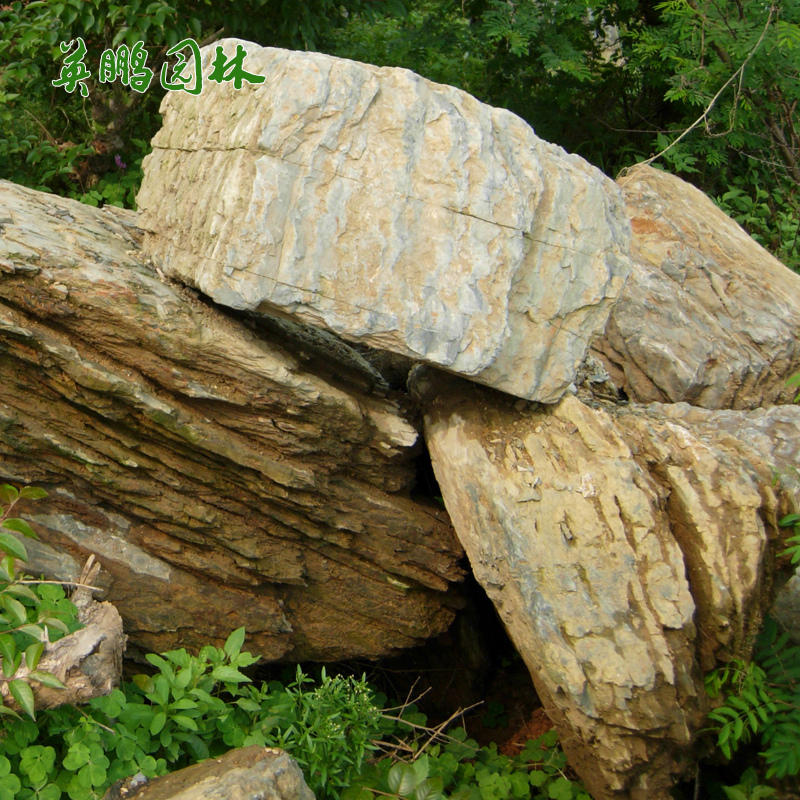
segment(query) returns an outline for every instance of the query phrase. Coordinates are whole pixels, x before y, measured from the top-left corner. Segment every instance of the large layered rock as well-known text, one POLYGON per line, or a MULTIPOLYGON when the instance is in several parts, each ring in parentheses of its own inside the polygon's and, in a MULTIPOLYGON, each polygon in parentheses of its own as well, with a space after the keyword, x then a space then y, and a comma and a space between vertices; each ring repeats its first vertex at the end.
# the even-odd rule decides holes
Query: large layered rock
MULTIPOLYGON (((148 252, 164 272, 198 288, 217 302, 238 309, 279 310, 356 342, 422 360, 521 397, 552 403, 573 380, 591 339, 601 331, 628 272, 629 225, 615 185, 583 160, 537 138, 527 124, 506 110, 491 108, 456 88, 434 84, 406 70, 373 67, 320 54, 263 48, 231 39, 220 43, 230 57, 238 44, 247 44, 246 69, 267 78, 260 86, 204 83, 201 96, 169 92, 162 105, 164 124, 145 163, 145 178, 138 199, 148 252)), ((206 75, 217 44, 203 52, 206 75)))
POLYGON ((100 555, 110 581, 109 598, 118 606, 133 644, 157 650, 222 641, 231 630, 244 625, 252 637, 249 646, 269 658, 301 660, 380 655, 418 642, 445 629, 453 617, 451 583, 461 577, 457 562, 461 552, 444 514, 410 499, 418 434, 398 401, 369 389, 376 382, 353 352, 347 361, 314 336, 279 340, 256 323, 223 315, 186 289, 163 280, 139 253, 140 234, 132 212, 102 211, 0 181, 0 478, 48 487, 52 496, 27 510, 42 538, 32 569, 74 581, 89 553, 100 555))
POLYGON ((605 335, 594 344, 618 385, 622 386, 633 401, 687 402, 708 408, 752 409, 775 403, 791 402, 792 390, 786 387, 786 378, 800 370, 800 278, 774 258, 699 190, 673 175, 648 167, 637 168, 620 180, 633 231, 632 272, 621 299, 613 311, 605 335))
POLYGON ((790 407, 768 412, 712 412, 685 405, 592 409, 570 395, 556 406, 521 409, 508 398, 442 375, 416 372, 411 386, 425 408, 426 436, 445 503, 477 577, 486 590, 528 667, 548 712, 559 727, 564 748, 595 799, 618 797, 666 800, 676 780, 691 769, 707 703, 701 672, 732 656, 747 654, 770 596, 764 565, 778 546, 777 518, 791 508, 797 480, 788 473, 786 488, 772 483, 773 469, 794 464, 800 445, 800 408, 790 407))

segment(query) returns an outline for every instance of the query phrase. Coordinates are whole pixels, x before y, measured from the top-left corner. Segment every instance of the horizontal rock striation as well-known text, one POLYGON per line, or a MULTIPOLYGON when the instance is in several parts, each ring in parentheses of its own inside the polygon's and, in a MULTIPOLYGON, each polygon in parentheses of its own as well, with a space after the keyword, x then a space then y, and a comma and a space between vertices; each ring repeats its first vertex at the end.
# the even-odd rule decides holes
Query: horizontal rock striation
MULTIPOLYGON (((279 311, 359 343, 433 364, 515 395, 545 402, 556 401, 573 379, 591 340, 601 332, 628 273, 629 226, 617 186, 585 161, 537 138, 528 125, 510 112, 486 106, 460 90, 432 83, 406 70, 375 67, 322 55, 264 48, 230 39, 220 43, 230 56, 238 44, 247 44, 247 69, 267 78, 260 86, 204 83, 202 97, 169 92, 163 103, 164 126, 154 139, 138 200, 148 253, 167 274, 193 285, 218 303, 239 309, 279 311)), ((205 70, 214 54, 215 45, 203 51, 205 70)))
POLYGON ((397 400, 371 390, 371 375, 356 371, 357 354, 348 362, 271 338, 256 323, 223 314, 189 290, 160 277, 139 251, 141 235, 132 212, 101 210, 0 182, 0 470, 5 480, 46 486, 52 495, 30 511, 43 540, 36 561, 51 574, 73 580, 89 552, 99 555, 110 579, 108 595, 120 611, 133 644, 156 650, 220 640, 243 624, 252 636, 249 646, 270 659, 327 659, 379 655, 418 643, 448 627, 459 599, 450 586, 462 576, 457 564, 461 551, 444 513, 410 499, 418 432, 397 400))

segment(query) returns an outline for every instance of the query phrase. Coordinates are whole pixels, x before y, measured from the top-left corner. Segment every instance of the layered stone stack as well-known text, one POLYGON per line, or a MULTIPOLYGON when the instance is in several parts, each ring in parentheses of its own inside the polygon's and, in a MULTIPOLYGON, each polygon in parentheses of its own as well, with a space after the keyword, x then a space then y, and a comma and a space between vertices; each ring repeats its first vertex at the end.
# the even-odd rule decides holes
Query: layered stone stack
MULTIPOLYGON (((271 659, 373 657, 416 643, 448 627, 458 606, 462 546, 525 662, 567 752, 594 798, 668 799, 674 783, 693 772, 708 704, 702 674, 734 657, 749 657, 755 632, 791 566, 777 556, 789 532, 776 522, 796 507, 800 413, 784 383, 799 368, 800 280, 768 255, 698 191, 666 173, 642 167, 616 185, 582 160, 542 141, 517 117, 405 71, 247 45, 247 69, 266 77, 261 85, 205 84, 202 97, 169 92, 139 198, 140 214, 98 211, 5 185, 0 195, 6 236, 0 243, 0 337, 4 371, 0 402, 0 469, 7 478, 57 487, 50 509, 34 518, 46 542, 38 555, 52 572, 69 572, 86 551, 97 551, 109 565, 109 587, 135 642, 144 647, 178 646, 246 625, 255 649, 271 659), (423 433, 450 517, 411 493, 423 433)), ((777 607, 791 625, 795 577, 777 607)), ((203 52, 205 67, 219 45, 229 57, 242 42, 227 40, 203 52)))

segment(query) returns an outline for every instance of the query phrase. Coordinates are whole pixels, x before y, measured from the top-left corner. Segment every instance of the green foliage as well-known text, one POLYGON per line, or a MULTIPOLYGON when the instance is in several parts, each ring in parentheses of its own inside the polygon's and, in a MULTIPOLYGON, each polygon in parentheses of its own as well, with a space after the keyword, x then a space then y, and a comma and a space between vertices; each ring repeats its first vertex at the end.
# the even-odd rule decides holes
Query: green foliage
POLYGON ((685 173, 719 202, 753 237, 791 267, 800 269, 800 245, 799 230, 800 136, 794 111, 800 99, 800 1, 788 0, 775 4, 746 0, 735 3, 719 3, 712 0, 668 0, 658 5, 660 17, 655 25, 629 22, 622 34, 631 55, 625 67, 643 82, 663 85, 673 130, 660 132, 655 143, 659 153, 696 123, 698 127, 662 156, 671 169, 685 173))
POLYGON ((710 696, 715 699, 725 689, 724 703, 709 713, 709 718, 718 724, 717 742, 725 757, 730 758, 740 744, 758 734, 763 749, 762 755, 768 767, 767 778, 782 778, 800 773, 800 646, 790 644, 788 634, 779 634, 777 623, 768 617, 758 642, 754 662, 747 663, 737 660, 707 676, 706 687, 710 696))
POLYGON ((125 688, 91 701, 86 711, 68 706, 40 713, 38 725, 21 719, 5 720, 5 735, 0 743, 0 773, 7 761, 9 775, 18 777, 20 798, 34 796, 56 799, 65 794, 73 800, 100 798, 111 783, 140 771, 150 778, 232 749, 253 744, 282 747, 290 751, 304 769, 311 789, 333 798, 375 748, 370 739, 377 734, 380 713, 363 681, 323 675, 319 687, 306 689, 309 679, 298 670, 296 681, 286 688, 276 683, 255 687, 243 671, 258 660, 242 650, 244 629, 232 633, 223 648, 206 647, 195 657, 182 650, 146 657, 157 670, 153 675, 137 675, 125 688))
MULTIPOLYGON (((37 581, 18 571, 17 561, 28 561, 26 547, 14 533, 29 538, 37 538, 28 522, 12 515, 18 502, 22 500, 35 500, 46 496, 46 492, 40 488, 27 486, 19 490, 8 484, 0 485, 0 551, 4 554, 0 562, 0 681, 7 682, 10 696, 25 713, 34 718, 34 699, 30 681, 54 688, 63 688, 63 684, 49 672, 37 669, 46 644, 78 628, 76 608, 66 597, 61 585, 37 581), (29 673, 23 678, 14 678, 23 663, 29 673)), ((16 717, 17 712, 0 702, 0 714, 16 717)))
POLYGON ((425 727, 426 718, 410 705, 397 717, 381 710, 382 700, 369 689, 363 679, 328 676, 324 670, 316 687, 298 668, 295 681, 285 687, 276 681, 256 687, 244 671, 258 659, 242 651, 244 628, 232 633, 223 648, 204 647, 196 657, 181 650, 146 657, 156 672, 134 676, 133 681, 81 709, 64 707, 40 713, 36 722, 25 718, 3 719, 0 741, 0 800, 19 798, 98 800, 112 782, 140 772, 151 778, 241 746, 256 745, 281 747, 289 751, 302 767, 309 786, 321 800, 368 800, 380 794, 412 800, 437 800, 448 796, 460 800, 503 800, 508 797, 590 800, 582 787, 565 776, 566 761, 552 732, 529 744, 519 756, 511 758, 498 754, 495 745, 482 749, 460 728, 448 735, 425 727))
POLYGON ((742 774, 739 784, 732 786, 725 786, 721 788, 729 800, 761 800, 761 798, 771 797, 776 794, 776 790, 773 788, 760 783, 756 770, 752 766, 742 774))
POLYGON ((778 555, 785 556, 790 556, 792 565, 800 564, 800 514, 794 513, 785 516, 780 520, 779 525, 786 527, 793 527, 795 534, 787 539, 788 547, 778 555))
POLYGON ((458 728, 446 735, 434 736, 429 729, 424 728, 425 719, 410 707, 396 723, 397 727, 390 733, 401 736, 405 751, 410 750, 410 754, 402 760, 395 758, 384 758, 366 766, 361 773, 341 795, 341 800, 372 800, 376 797, 387 796, 412 800, 497 800, 539 798, 555 800, 589 800, 589 796, 580 784, 565 775, 566 759, 562 751, 556 747, 556 734, 552 730, 536 740, 529 741, 519 755, 511 757, 498 753, 496 745, 481 747, 466 735, 464 728, 458 728))

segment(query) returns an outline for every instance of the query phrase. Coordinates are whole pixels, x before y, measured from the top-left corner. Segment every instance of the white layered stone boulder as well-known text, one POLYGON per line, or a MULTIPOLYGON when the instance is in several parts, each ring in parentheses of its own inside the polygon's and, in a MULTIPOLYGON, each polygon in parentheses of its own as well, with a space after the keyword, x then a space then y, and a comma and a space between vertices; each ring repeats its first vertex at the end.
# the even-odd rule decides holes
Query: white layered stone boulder
MULTIPOLYGON (((148 253, 167 274, 194 286, 217 302, 234 308, 282 313, 331 331, 348 340, 420 360, 527 399, 554 403, 571 383, 592 339, 602 331, 628 274, 629 223, 617 186, 587 162, 537 138, 531 127, 510 112, 486 106, 462 91, 430 82, 407 70, 376 67, 315 53, 284 51, 229 39, 220 44, 230 57, 239 43, 247 47, 246 69, 267 78, 261 85, 204 82, 201 96, 169 92, 162 105, 164 123, 145 162, 145 177, 138 200, 148 253)), ((204 72, 207 76, 215 45, 203 50, 204 72)))

